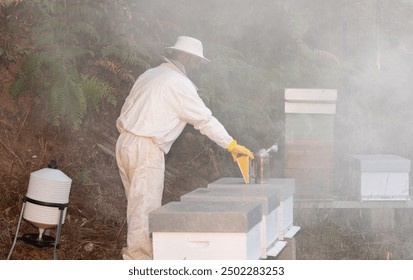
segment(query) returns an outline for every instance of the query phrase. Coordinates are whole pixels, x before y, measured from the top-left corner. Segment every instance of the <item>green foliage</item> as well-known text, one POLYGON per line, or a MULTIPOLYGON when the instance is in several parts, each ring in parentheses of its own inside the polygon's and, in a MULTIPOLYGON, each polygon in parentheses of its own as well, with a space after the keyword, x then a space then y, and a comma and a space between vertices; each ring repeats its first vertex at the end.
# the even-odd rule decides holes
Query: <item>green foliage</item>
POLYGON ((80 126, 88 108, 98 109, 103 101, 116 106, 116 100, 108 83, 98 78, 80 74, 79 62, 90 59, 96 54, 91 44, 98 44, 100 40, 98 32, 92 25, 93 17, 100 14, 93 7, 86 5, 71 4, 65 5, 55 1, 34 1, 31 6, 39 16, 39 20, 32 30, 35 34, 34 49, 27 57, 17 78, 10 88, 10 93, 16 96, 24 92, 29 92, 35 95, 42 95, 47 101, 47 108, 50 122, 55 125, 65 124, 75 129, 80 126), (79 15, 87 15, 91 22, 84 21, 79 15))
POLYGON ((122 63, 134 66, 138 66, 138 65, 142 66, 146 69, 150 67, 150 66, 146 60, 150 59, 150 55, 144 49, 140 49, 139 55, 131 50, 122 47, 112 46, 107 46, 102 49, 102 53, 103 57, 109 57, 113 56, 115 58, 119 59, 122 63))
POLYGON ((102 58, 96 61, 96 65, 100 66, 109 71, 113 75, 118 78, 131 84, 133 84, 136 78, 132 75, 132 68, 139 67, 143 69, 148 69, 150 66, 149 62, 148 62, 151 58, 150 54, 143 48, 138 45, 133 48, 128 48, 127 46, 123 46, 107 45, 101 50, 102 58))
POLYGON ((16 60, 16 54, 22 53, 21 49, 16 43, 16 28, 13 21, 13 17, 10 11, 12 7, 18 3, 14 1, 5 1, 0 3, 0 60, 6 61, 6 63, 15 62, 16 60))
POLYGON ((21 2, 23 0, 0 0, 0 8, 3 7, 7 8, 13 6, 14 6, 21 2))
POLYGON ((112 95, 110 87, 107 82, 100 79, 96 77, 82 76, 81 90, 86 98, 87 104, 91 107, 98 109, 102 101, 103 100, 114 106, 118 105, 117 104, 117 99, 112 95))
POLYGON ((10 62, 14 62, 15 61, 15 57, 11 54, 11 52, 0 47, 0 57, 1 59, 3 57, 6 61, 10 62))

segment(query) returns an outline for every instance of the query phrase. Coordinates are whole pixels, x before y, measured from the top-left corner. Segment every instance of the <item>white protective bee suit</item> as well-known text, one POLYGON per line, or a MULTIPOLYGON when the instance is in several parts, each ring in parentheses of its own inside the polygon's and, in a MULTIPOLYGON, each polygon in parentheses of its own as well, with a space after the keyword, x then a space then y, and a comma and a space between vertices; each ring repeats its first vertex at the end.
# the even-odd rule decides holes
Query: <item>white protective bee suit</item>
MULTIPOLYGON (((116 124, 120 134, 116 146, 116 158, 121 178, 124 186, 127 199, 127 246, 123 252, 123 259, 153 259, 153 254, 148 225, 148 216, 149 212, 161 206, 164 182, 164 175, 165 165, 164 154, 168 153, 173 143, 178 137, 188 123, 222 147, 227 149, 235 160, 239 153, 253 158, 253 154, 246 148, 238 144, 227 132, 223 126, 212 114, 197 94, 197 88, 186 75, 185 67, 178 61, 172 61, 165 58, 165 62, 159 66, 148 70, 138 78, 124 104, 116 124)), ((183 53, 202 62, 210 62, 203 55, 202 43, 198 40, 187 36, 180 36, 174 46, 165 49, 183 53)), ((192 63, 189 67, 195 67, 192 63)))
POLYGON ((124 104, 117 122, 117 127, 120 133, 116 147, 116 158, 127 198, 127 221, 128 225, 127 240, 127 246, 124 250, 123 259, 152 259, 152 245, 149 237, 148 220, 148 213, 161 206, 164 183, 164 173, 165 167, 164 154, 168 153, 173 143, 178 137, 188 123, 222 147, 226 149, 233 140, 221 123, 214 117, 197 93, 197 88, 186 75, 183 66, 176 62, 172 62, 165 58, 166 62, 155 68, 149 69, 138 78, 124 104))

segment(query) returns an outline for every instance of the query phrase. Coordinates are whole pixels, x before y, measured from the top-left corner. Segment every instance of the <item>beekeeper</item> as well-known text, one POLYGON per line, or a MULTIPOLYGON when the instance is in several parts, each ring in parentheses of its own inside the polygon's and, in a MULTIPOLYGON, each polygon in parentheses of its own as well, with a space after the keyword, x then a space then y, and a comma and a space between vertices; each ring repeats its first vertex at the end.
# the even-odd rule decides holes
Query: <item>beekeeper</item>
POLYGON ((201 63, 210 62, 204 57, 202 44, 199 40, 186 36, 179 36, 174 46, 166 48, 165 62, 157 67, 148 70, 137 79, 124 103, 116 123, 117 128, 120 134, 116 146, 116 160, 127 198, 127 247, 123 249, 123 259, 153 259, 152 246, 148 226, 148 213, 161 206, 164 183, 165 160, 163 155, 168 153, 172 145, 188 123, 222 147, 228 150, 234 158, 239 154, 245 154, 253 159, 253 154, 246 148, 238 144, 228 133, 222 124, 211 113, 197 93, 197 88, 186 75, 198 69, 201 63))

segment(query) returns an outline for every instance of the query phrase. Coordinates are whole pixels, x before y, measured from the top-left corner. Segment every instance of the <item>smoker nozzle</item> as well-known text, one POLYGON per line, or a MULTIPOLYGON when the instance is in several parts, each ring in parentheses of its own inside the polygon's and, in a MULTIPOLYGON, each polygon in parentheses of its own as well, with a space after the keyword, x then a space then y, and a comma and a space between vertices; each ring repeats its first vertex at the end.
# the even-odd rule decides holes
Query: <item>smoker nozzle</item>
POLYGON ((266 153, 273 152, 278 152, 278 144, 276 141, 276 143, 272 145, 269 149, 265 150, 268 152, 266 153))

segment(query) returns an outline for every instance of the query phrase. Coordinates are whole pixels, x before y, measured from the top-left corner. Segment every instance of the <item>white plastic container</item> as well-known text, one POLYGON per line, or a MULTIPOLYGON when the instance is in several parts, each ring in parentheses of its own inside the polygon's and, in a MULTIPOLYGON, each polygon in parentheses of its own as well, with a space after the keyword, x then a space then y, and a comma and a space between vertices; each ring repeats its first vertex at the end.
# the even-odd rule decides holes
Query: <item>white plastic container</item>
MULTIPOLYGON (((29 182, 28 191, 26 197, 30 200, 26 201, 23 217, 28 221, 39 228, 49 228, 58 225, 60 220, 61 210, 57 207, 46 206, 41 204, 61 204, 63 205, 68 203, 72 180, 61 171, 57 169, 45 168, 31 173, 29 182)), ((66 214, 67 208, 64 209, 62 224, 63 225, 66 214)))

